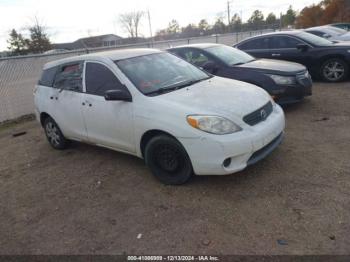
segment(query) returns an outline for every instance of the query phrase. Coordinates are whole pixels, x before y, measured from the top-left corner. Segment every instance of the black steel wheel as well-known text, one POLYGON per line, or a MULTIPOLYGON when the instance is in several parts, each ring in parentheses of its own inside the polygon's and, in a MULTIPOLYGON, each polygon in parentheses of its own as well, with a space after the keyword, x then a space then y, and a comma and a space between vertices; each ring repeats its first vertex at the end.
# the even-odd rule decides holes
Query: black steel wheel
POLYGON ((146 146, 145 151, 145 160, 155 177, 165 184, 176 185, 184 184, 186 182, 192 177, 193 171, 191 162, 187 153, 181 144, 175 139, 169 136, 165 135, 161 135, 155 137, 150 140, 146 146))

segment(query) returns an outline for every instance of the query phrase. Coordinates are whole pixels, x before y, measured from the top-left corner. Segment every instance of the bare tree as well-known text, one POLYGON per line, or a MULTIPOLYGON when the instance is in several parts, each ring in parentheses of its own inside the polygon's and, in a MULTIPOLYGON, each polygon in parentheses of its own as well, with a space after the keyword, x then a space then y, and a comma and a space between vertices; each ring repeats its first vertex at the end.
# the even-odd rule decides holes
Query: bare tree
POLYGON ((135 12, 130 12, 122 14, 119 17, 119 21, 125 30, 126 31, 129 33, 130 37, 135 38, 137 38, 139 34, 139 28, 141 20, 144 14, 144 12, 140 11, 133 11, 135 12))

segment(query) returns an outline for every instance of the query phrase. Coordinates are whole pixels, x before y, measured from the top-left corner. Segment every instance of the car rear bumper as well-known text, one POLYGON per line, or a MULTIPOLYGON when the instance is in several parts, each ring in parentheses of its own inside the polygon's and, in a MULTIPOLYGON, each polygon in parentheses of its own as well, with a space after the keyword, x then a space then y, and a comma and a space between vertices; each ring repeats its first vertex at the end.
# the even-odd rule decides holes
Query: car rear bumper
POLYGON ((276 105, 270 116, 264 121, 254 126, 245 128, 242 131, 228 135, 205 135, 199 138, 178 138, 185 148, 191 160, 195 174, 200 175, 225 175, 237 172, 261 160, 271 153, 282 141, 285 124, 284 114, 280 106, 276 105), (225 160, 230 164, 224 164, 225 160))

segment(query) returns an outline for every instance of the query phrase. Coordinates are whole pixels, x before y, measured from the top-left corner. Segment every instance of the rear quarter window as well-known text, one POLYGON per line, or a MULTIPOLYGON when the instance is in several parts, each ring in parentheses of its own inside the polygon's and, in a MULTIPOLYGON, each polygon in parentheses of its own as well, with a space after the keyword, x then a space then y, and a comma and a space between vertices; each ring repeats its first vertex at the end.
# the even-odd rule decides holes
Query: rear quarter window
POLYGON ((55 76, 57 71, 57 67, 53 67, 51 68, 50 68, 43 70, 40 80, 38 82, 39 85, 41 85, 49 87, 53 87, 53 84, 55 76))

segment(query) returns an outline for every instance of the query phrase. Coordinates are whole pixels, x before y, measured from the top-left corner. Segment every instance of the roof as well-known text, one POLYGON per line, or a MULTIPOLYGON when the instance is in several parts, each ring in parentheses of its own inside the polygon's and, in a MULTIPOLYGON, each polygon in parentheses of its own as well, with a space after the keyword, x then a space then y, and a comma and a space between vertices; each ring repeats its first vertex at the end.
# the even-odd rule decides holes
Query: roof
POLYGON ((218 46, 222 46, 222 44, 208 43, 202 43, 198 44, 191 44, 178 46, 171 48, 170 48, 166 50, 171 50, 179 48, 188 48, 188 47, 204 49, 211 47, 218 46))
POLYGON ((138 49, 122 49, 110 51, 100 52, 98 52, 90 54, 83 55, 70 57, 50 62, 46 64, 45 63, 44 69, 45 69, 59 65, 76 61, 92 60, 97 59, 109 59, 113 61, 118 60, 126 59, 140 56, 158 53, 162 52, 162 51, 155 49, 140 48, 138 49))
POLYGON ((239 44, 246 41, 247 40, 249 40, 262 37, 266 36, 277 35, 296 35, 304 31, 300 30, 286 30, 284 31, 278 31, 264 34, 251 37, 248 38, 243 40, 242 41, 237 44, 239 44))

